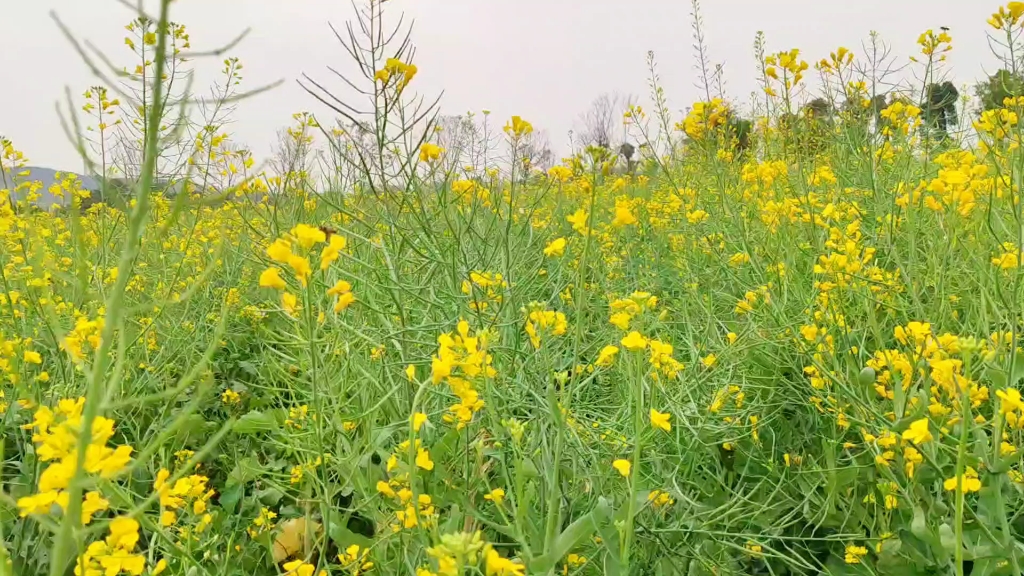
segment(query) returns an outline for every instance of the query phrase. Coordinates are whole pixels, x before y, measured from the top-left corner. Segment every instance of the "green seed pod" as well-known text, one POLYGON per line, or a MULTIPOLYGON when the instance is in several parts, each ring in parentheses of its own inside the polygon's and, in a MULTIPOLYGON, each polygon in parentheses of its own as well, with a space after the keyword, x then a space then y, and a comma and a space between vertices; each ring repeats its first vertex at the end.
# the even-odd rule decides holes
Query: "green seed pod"
POLYGON ((870 367, 864 367, 860 372, 858 376, 858 383, 863 386, 869 386, 874 384, 876 378, 876 374, 874 369, 870 367))

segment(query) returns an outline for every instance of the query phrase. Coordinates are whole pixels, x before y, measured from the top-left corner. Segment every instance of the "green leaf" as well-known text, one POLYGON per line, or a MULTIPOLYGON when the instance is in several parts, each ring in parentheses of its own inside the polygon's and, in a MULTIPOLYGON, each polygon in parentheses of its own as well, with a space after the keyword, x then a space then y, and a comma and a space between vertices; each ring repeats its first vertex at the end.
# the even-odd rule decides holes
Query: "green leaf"
POLYGON ((0 576, 11 576, 13 568, 7 549, 4 543, 0 541, 0 576))
POLYGON ((259 372, 253 363, 247 360, 244 360, 237 363, 238 368, 247 374, 254 377, 259 377, 259 372))
POLYGON ((256 496, 260 503, 266 506, 276 506, 284 495, 282 491, 273 487, 267 488, 257 492, 256 496))
POLYGON ((267 414, 254 410, 239 418, 233 427, 233 431, 239 434, 255 434, 261 432, 268 432, 277 429, 277 423, 273 417, 267 414))
POLYGON ((227 487, 244 484, 260 477, 264 473, 263 469, 253 457, 244 457, 238 461, 228 475, 226 483, 227 487))
POLYGON ((556 537, 550 550, 543 555, 532 559, 529 564, 531 573, 547 573, 554 569, 555 565, 571 551, 597 530, 599 524, 607 524, 611 516, 611 508, 607 501, 602 498, 594 510, 575 521, 556 537))
POLYGON ((1009 373, 1000 366, 992 365, 984 370, 984 378, 991 382, 993 388, 998 389, 1009 387, 1016 387, 1018 383, 1024 378, 1024 353, 1018 353, 1015 356, 1013 362, 1013 381, 1009 380, 1009 373))
POLYGON ((241 482, 228 486, 223 490, 220 496, 219 501, 220 506, 229 514, 234 512, 237 504, 241 498, 244 490, 244 486, 241 482))
POLYGON ((353 544, 357 544, 361 547, 366 548, 372 547, 373 541, 348 529, 347 525, 348 521, 348 517, 338 517, 332 516, 328 530, 328 535, 341 551, 345 549, 353 544))
POLYGON ((998 559, 985 558, 975 561, 971 572, 971 576, 1000 576, 1007 575, 1012 573, 1012 565, 1008 562, 998 559))
POLYGON ((458 531, 460 526, 464 524, 464 518, 461 509, 458 504, 452 504, 447 520, 441 528, 441 534, 449 533, 458 531))
POLYGON ((598 509, 602 510, 599 517, 595 517, 597 533, 601 538, 603 546, 606 552, 606 560, 605 565, 607 574, 617 574, 621 573, 621 561, 619 557, 620 546, 619 545, 619 532, 615 528, 613 522, 610 521, 612 513, 610 504, 605 498, 601 497, 598 502, 598 509))
POLYGON ((210 434, 210 429, 217 425, 206 421, 203 417, 198 414, 189 414, 179 426, 175 436, 175 442, 180 445, 189 445, 192 441, 203 442, 210 434))
POLYGON ((951 526, 947 523, 943 522, 939 527, 939 539, 944 550, 951 554, 955 552, 957 544, 954 532, 951 526))
POLYGON ((11 505, 5 500, 0 500, 0 523, 7 524, 13 524, 18 518, 18 511, 15 506, 11 505))
POLYGON ((925 516, 923 509, 918 506, 915 506, 913 519, 911 523, 911 532, 920 539, 926 541, 931 541, 932 535, 927 526, 925 516))

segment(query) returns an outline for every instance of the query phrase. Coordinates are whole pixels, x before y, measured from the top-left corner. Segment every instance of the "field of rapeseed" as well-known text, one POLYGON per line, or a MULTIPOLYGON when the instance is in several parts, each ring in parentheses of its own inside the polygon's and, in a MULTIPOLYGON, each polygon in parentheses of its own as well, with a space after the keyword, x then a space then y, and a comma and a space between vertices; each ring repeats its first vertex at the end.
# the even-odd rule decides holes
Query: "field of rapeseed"
MULTIPOLYGON (((243 96, 241 62, 228 58, 212 99, 196 105, 174 80, 192 57, 188 32, 171 20, 166 0, 159 14, 133 20, 124 43, 137 62, 75 101, 65 122, 100 176, 118 172, 94 192, 69 175, 45 191, 62 201, 46 211, 35 205, 42 185, 23 176, 28 159, 7 139, 0 146, 4 177, 0 208, 0 575, 339 575, 740 574, 1020 575, 1024 559, 1024 359, 1020 339, 1024 330, 1023 91, 973 112, 965 102, 936 99, 951 38, 945 31, 923 33, 912 65, 924 81, 915 92, 882 91, 878 63, 842 48, 813 64, 796 49, 773 53, 757 42, 763 89, 751 121, 711 90, 681 118, 670 112, 651 59, 652 107, 621 110, 636 156, 592 145, 546 170, 531 165, 533 126, 518 116, 483 140, 471 129, 458 138, 437 127, 434 102, 414 95, 416 69, 380 2, 367 3, 347 38, 358 68, 344 97, 313 77, 304 80, 320 112, 297 115, 285 138, 286 160, 264 169, 226 131, 231 109, 243 96)), ((1024 4, 1012 1, 988 22, 1014 77, 1024 4)))

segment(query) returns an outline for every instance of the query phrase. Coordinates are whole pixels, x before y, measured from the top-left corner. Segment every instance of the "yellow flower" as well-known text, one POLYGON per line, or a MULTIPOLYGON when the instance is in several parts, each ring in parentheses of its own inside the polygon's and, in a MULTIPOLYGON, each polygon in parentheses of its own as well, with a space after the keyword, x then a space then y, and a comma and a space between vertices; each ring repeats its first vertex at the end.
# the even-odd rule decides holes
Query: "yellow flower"
POLYGON ((101 567, 105 570, 105 574, 119 574, 124 571, 134 576, 141 575, 145 568, 145 557, 138 554, 132 554, 128 549, 115 549, 106 554, 101 555, 98 559, 101 567))
POLYGON ((291 316, 295 316, 298 309, 297 297, 295 295, 288 292, 283 292, 281 298, 281 305, 286 314, 291 316))
POLYGON ((502 503, 505 497, 505 490, 501 488, 495 488, 488 493, 484 497, 485 499, 493 502, 498 505, 502 503))
POLYGON ((31 514, 48 514, 53 506, 57 505, 62 509, 66 509, 68 504, 68 493, 64 491, 50 490, 32 496, 24 497, 18 499, 17 504, 20 510, 19 515, 25 517, 31 514))
POLYGON ((314 565, 307 563, 302 560, 294 560, 286 563, 282 566, 285 571, 285 576, 313 576, 315 569, 314 565))
POLYGON ((668 492, 661 490, 653 490, 648 495, 647 500, 655 506, 659 508, 672 505, 675 501, 668 492))
POLYGON ((308 250, 315 245, 326 241, 326 236, 325 232, 318 228, 304 224, 298 224, 290 231, 290 235, 293 236, 304 249, 308 250))
POLYGON ((971 467, 967 467, 963 475, 958 478, 955 476, 945 480, 943 484, 944 489, 948 491, 954 491, 958 489, 958 485, 962 484, 962 490, 966 493, 979 491, 981 488, 981 482, 976 471, 971 467))
POLYGON ((397 90, 402 91, 411 81, 416 74, 418 69, 415 65, 402 62, 395 58, 388 58, 383 69, 376 71, 374 79, 384 84, 388 84, 390 79, 400 77, 400 79, 396 84, 397 90))
POLYGON ((575 212, 566 218, 569 223, 572 224, 574 231, 582 235, 586 235, 588 231, 587 224, 588 218, 588 214, 584 209, 579 209, 575 212))
POLYGON ((650 411, 650 419, 652 427, 661 429, 667 432, 671 431, 671 426, 670 422, 671 414, 667 413, 662 413, 652 408, 650 411))
POLYGON ((444 149, 434 144, 428 142, 423 144, 420 149, 419 158, 421 162, 429 162, 438 160, 444 151, 444 149))
POLYGON ((390 485, 385 481, 382 480, 377 482, 376 487, 378 492, 387 497, 392 498, 396 498, 396 493, 390 485))
POLYGON ((81 521, 83 525, 88 525, 92 520, 93 515, 101 511, 109 509, 109 501, 103 498, 99 492, 95 491, 89 491, 86 495, 81 507, 81 521))
POLYGON ((326 270, 330 264, 337 260, 342 250, 346 247, 347 243, 346 238, 338 234, 332 234, 326 247, 325 246, 321 253, 320 270, 326 270))
POLYGON ((923 462, 923 457, 920 452, 911 446, 905 447, 903 456, 905 464, 905 470, 908 477, 913 478, 916 465, 923 462))
POLYGON ((164 510, 160 516, 160 524, 165 527, 172 526, 177 520, 177 514, 172 510, 164 510))
POLYGON ((1006 414, 1017 411, 1024 411, 1024 402, 1020 393, 1017 389, 1013 388, 1006 388, 1008 389, 996 391, 996 396, 1001 400, 1000 405, 1000 409, 1003 414, 1006 414))
POLYGON ((648 344, 648 339, 643 336, 637 331, 633 331, 626 336, 622 338, 621 343, 627 350, 635 352, 645 350, 648 344))
POLYGON ((259 286, 263 288, 270 288, 279 290, 283 290, 286 288, 286 284, 280 275, 281 269, 274 267, 270 267, 262 272, 259 278, 259 286))
POLYGON ((422 412, 418 412, 413 414, 411 418, 412 428, 418 433, 424 423, 428 422, 428 416, 422 412))
POLYGON ((631 470, 631 464, 628 460, 622 459, 617 459, 612 462, 612 467, 617 471, 624 477, 629 477, 631 470))
POLYGON ((614 209, 614 217, 611 223, 612 227, 619 227, 637 224, 637 219, 633 214, 628 204, 616 202, 616 205, 614 209))
POLYGON ((848 564, 858 564, 862 561, 860 559, 868 553, 866 547, 853 545, 846 545, 845 554, 845 562, 848 564))
POLYGON ((344 280, 340 280, 326 292, 328 295, 337 297, 333 310, 336 313, 343 311, 348 308, 351 304, 355 302, 355 296, 351 293, 351 284, 344 280))
POLYGON ((23 358, 26 363, 35 364, 42 364, 42 358, 40 354, 36 351, 26 350, 24 353, 23 358))
POLYGON ((135 520, 131 518, 122 516, 112 520, 108 527, 110 533, 106 540, 108 545, 119 548, 132 549, 137 543, 139 539, 139 523, 135 520))
POLYGON ((726 336, 727 341, 730 345, 735 343, 737 341, 738 337, 734 332, 729 332, 726 336))
POLYGON ((302 480, 304 476, 304 468, 300 465, 296 465, 291 468, 290 473, 290 484, 299 484, 302 480))
POLYGON ((609 321, 611 324, 624 331, 628 329, 631 319, 630 313, 625 312, 617 312, 610 315, 609 321))
POLYGON ((702 357, 701 363, 707 368, 711 368, 717 361, 717 356, 714 354, 709 354, 703 358, 702 357))
POLYGON ((552 257, 559 257, 564 254, 567 242, 564 237, 560 237, 549 243, 543 250, 545 256, 552 257))
POLYGON ((241 398, 239 394, 230 388, 225 390, 222 394, 221 399, 224 404, 231 405, 237 404, 240 402, 241 398))
POLYGON ((803 325, 799 330, 801 335, 805 340, 809 342, 813 342, 817 339, 819 332, 819 327, 814 325, 803 325))
POLYGON ((613 345, 607 345, 601 349, 595 364, 600 367, 607 367, 612 365, 615 357, 619 352, 619 348, 613 345))
POLYGON ((526 568, 525 565, 520 562, 501 557, 500 554, 488 545, 485 554, 485 576, 524 576, 526 568))
POLYGON ((273 261, 281 263, 286 263, 292 254, 291 249, 291 244, 287 239, 278 238, 267 248, 266 253, 273 261))
POLYGON ((419 448, 416 457, 416 465, 423 470, 430 471, 434 469, 434 462, 431 460, 429 452, 423 448, 419 448))
POLYGON ((295 255, 291 255, 287 262, 294 272, 296 277, 300 282, 305 287, 312 271, 309 260, 303 256, 295 255))
POLYGON ((929 421, 926 417, 913 422, 907 430, 903 432, 902 437, 904 440, 908 440, 912 442, 916 445, 920 445, 934 439, 929 429, 929 421))
POLYGON ((568 567, 575 568, 582 566, 587 563, 587 558, 584 556, 575 553, 571 553, 566 556, 566 563, 568 567))
POLYGON ((554 166, 548 170, 547 175, 548 173, 549 178, 562 182, 568 181, 572 175, 572 170, 565 166, 554 166))
POLYGON ((405 369, 405 374, 410 381, 415 381, 416 377, 416 368, 414 364, 409 364, 405 369))
POLYGON ((531 124, 523 119, 519 116, 512 116, 510 122, 504 127, 504 131, 511 136, 515 138, 519 138, 525 135, 527 135, 533 132, 533 128, 531 124))

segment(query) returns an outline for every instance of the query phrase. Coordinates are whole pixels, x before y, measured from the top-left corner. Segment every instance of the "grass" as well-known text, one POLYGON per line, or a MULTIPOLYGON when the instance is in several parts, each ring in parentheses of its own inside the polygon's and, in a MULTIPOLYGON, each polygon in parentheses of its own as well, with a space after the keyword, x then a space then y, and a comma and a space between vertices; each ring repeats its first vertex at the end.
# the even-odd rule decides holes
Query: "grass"
MULTIPOLYGON (((589 146, 547 171, 529 166, 533 126, 515 116, 498 136, 470 130, 456 139, 435 130, 436 102, 416 97, 410 45, 389 34, 381 3, 369 4, 357 17, 368 32, 349 52, 363 64, 346 101, 311 77, 303 81, 327 112, 296 115, 274 172, 232 146, 225 124, 240 93, 241 63, 228 59, 214 99, 196 108, 180 87, 190 39, 163 11, 128 27, 137 73, 105 81, 65 113, 67 129, 101 175, 118 170, 136 184, 133 197, 93 203, 72 176, 51 189, 65 204, 45 213, 30 202, 36 186, 17 177, 27 158, 3 140, 4 186, 29 198, 0 204, 0 450, 0 575, 59 574, 413 574, 719 574, 1021 574, 1022 494, 1022 290, 1021 99, 979 115, 969 140, 904 93, 887 94, 884 109, 871 110, 885 73, 839 51, 816 67, 830 111, 808 113, 808 67, 798 52, 758 53, 765 91, 751 123, 712 92, 684 118, 671 117, 651 58, 652 112, 630 106, 623 120, 641 150, 635 172, 607 149, 589 146), (171 198, 151 189, 174 172, 187 191, 171 198)), ((917 63, 924 78, 940 79, 948 37, 927 33, 917 63)), ((1012 37, 1023 16, 1013 2, 992 25, 1012 37)))

